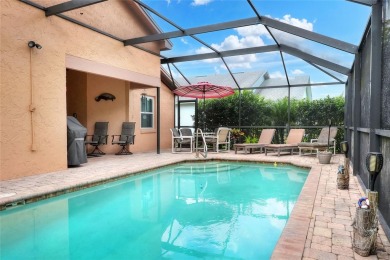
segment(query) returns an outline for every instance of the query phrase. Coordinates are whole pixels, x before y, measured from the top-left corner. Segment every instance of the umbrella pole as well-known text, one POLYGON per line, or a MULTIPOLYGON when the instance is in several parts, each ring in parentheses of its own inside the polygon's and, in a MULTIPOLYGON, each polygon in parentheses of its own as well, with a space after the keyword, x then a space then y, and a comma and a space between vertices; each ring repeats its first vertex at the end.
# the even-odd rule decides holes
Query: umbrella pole
POLYGON ((205 97, 204 95, 203 102, 204 102, 203 105, 203 130, 206 131, 206 125, 205 118, 206 120, 205 109, 205 97))

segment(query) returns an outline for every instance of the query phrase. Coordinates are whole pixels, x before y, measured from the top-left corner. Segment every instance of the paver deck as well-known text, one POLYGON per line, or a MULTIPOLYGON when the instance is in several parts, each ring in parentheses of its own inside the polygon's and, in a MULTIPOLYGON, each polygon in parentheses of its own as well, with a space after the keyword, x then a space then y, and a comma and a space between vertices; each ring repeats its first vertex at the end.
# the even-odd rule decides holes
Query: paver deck
MULTIPOLYGON (((339 155, 333 157, 330 165, 320 165, 317 158, 308 156, 286 155, 281 157, 261 154, 236 154, 232 151, 228 153, 209 154, 207 159, 236 160, 257 161, 275 163, 289 163, 299 166, 312 168, 288 222, 274 251, 273 259, 390 259, 390 243, 382 228, 379 228, 377 244, 377 254, 363 258, 352 251, 352 229, 351 225, 355 212, 356 202, 364 194, 356 177, 350 175, 350 186, 348 190, 338 190, 336 184, 337 166, 342 163, 343 157, 339 155)), ((119 178, 151 169, 188 160, 203 160, 195 158, 195 154, 172 154, 165 150, 162 154, 150 153, 142 153, 125 156, 106 155, 98 158, 89 158, 87 164, 66 170, 0 182, 0 205, 33 201, 38 197, 43 198, 79 189, 85 186, 92 186, 99 182, 107 182, 114 178, 119 178)))

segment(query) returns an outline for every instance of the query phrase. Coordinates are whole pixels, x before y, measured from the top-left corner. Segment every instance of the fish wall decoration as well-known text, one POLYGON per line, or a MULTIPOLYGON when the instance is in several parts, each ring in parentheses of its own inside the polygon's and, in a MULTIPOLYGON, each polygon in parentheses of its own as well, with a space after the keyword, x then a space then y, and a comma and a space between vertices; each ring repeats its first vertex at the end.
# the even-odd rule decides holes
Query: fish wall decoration
POLYGON ((114 101, 116 98, 113 94, 109 93, 103 93, 101 94, 95 98, 95 101, 99 102, 101 100, 107 100, 105 101, 109 100, 114 101))

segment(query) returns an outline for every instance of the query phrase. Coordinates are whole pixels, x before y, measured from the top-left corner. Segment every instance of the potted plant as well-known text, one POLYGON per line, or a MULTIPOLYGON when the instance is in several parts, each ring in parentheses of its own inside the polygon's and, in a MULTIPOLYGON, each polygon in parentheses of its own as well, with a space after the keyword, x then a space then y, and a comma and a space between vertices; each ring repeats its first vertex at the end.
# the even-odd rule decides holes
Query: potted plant
POLYGON ((332 155, 332 152, 329 151, 330 133, 331 125, 331 121, 329 118, 328 140, 327 141, 327 150, 322 152, 319 152, 318 155, 319 163, 322 164, 330 164, 331 159, 332 155))
POLYGON ((233 145, 237 143, 241 143, 242 142, 242 138, 244 138, 245 133, 243 132, 239 129, 231 129, 231 137, 232 141, 231 139, 233 145))

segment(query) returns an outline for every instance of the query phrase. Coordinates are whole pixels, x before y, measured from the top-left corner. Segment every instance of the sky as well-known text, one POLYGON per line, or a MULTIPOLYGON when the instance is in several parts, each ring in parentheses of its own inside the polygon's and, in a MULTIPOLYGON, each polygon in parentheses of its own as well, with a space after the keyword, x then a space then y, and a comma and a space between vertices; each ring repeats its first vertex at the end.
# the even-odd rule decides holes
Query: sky
MULTIPOLYGON (((260 15, 269 17, 279 21, 356 45, 359 45, 370 15, 370 7, 343 0, 253 0, 252 2, 260 15)), ((246 0, 143 0, 143 2, 180 27, 185 29, 248 18, 257 17, 255 13, 246 0)), ((264 26, 260 25, 250 26, 196 35, 194 36, 219 51, 261 46, 274 45, 275 42, 264 26)), ((308 40, 270 28, 271 32, 278 42, 301 50, 329 61, 351 68, 354 59, 354 55, 308 40)), ((270 53, 253 54, 224 58, 228 66, 233 73, 249 71, 267 70, 271 77, 285 77, 285 73, 280 52, 268 52, 270 53)), ((187 77, 214 74, 227 74, 228 70, 223 62, 219 59, 211 59, 209 60, 175 63, 179 71, 170 65, 174 77, 181 77, 180 71, 187 77)), ((312 83, 335 82, 336 80, 310 64, 294 56, 283 53, 283 57, 289 78, 305 75, 309 75, 312 83)), ((173 46, 172 50, 162 52, 162 56, 173 57, 213 52, 194 38, 188 36, 171 39, 173 46)), ((324 98, 322 97, 344 95, 344 85, 312 87, 313 99, 324 98)), ((163 32, 178 31, 175 27, 153 14, 149 13, 163 32)), ((331 73, 344 82, 348 77, 337 73, 331 73)))

